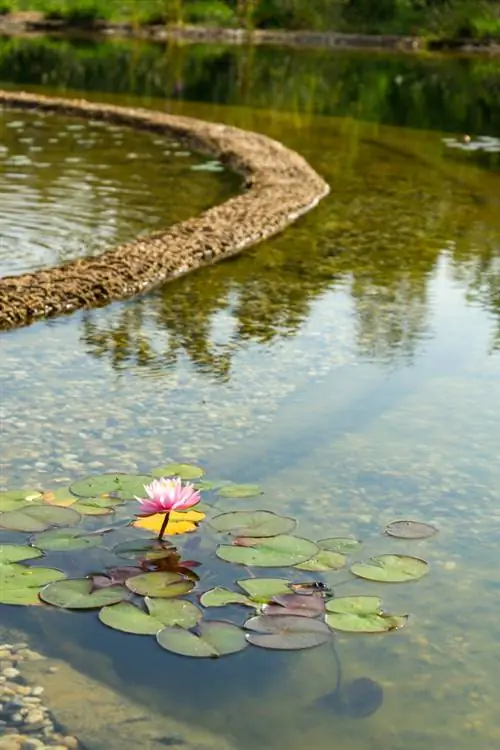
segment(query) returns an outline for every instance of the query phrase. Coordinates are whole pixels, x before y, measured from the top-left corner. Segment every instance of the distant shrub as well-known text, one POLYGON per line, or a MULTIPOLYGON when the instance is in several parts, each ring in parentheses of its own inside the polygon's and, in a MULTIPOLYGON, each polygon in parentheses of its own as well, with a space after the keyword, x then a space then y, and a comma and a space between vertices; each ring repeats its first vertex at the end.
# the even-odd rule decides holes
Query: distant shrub
POLYGON ((72 26, 92 26, 98 21, 109 19, 109 14, 106 10, 106 6, 104 2, 98 2, 98 0, 76 0, 72 3, 64 2, 55 3, 48 6, 44 16, 50 20, 60 20, 72 26))
POLYGON ((235 22, 235 13, 226 3, 221 0, 210 0, 206 1, 200 0, 196 0, 193 2, 187 2, 185 6, 184 17, 186 22, 220 26, 232 26, 235 22))

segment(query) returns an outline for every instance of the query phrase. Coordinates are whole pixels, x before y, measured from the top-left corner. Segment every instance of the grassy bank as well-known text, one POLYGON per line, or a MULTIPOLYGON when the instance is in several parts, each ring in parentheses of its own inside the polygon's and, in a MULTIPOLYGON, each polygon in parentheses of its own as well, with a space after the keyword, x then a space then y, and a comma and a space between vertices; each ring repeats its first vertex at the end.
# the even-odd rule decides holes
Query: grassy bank
POLYGON ((141 25, 179 23, 236 28, 241 26, 264 29, 310 30, 355 33, 415 35, 427 37, 485 39, 500 38, 500 3, 495 0, 89 0, 0 0, 0 13, 31 11, 42 12, 47 19, 64 21, 73 25, 90 25, 103 21, 141 25))

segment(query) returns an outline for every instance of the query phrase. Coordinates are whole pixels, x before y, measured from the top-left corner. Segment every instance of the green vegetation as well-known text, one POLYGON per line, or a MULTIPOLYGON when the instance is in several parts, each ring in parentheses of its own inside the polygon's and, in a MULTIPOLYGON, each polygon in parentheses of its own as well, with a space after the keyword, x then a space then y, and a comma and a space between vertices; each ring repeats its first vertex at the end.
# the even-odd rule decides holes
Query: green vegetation
POLYGON ((0 12, 34 10, 42 12, 47 18, 64 20, 74 25, 89 25, 103 20, 124 21, 136 24, 155 24, 181 23, 228 27, 246 26, 252 28, 331 31, 362 33, 399 34, 416 34, 433 37, 492 38, 500 36, 500 4, 494 0, 313 0, 210 0, 0 0, 0 12))

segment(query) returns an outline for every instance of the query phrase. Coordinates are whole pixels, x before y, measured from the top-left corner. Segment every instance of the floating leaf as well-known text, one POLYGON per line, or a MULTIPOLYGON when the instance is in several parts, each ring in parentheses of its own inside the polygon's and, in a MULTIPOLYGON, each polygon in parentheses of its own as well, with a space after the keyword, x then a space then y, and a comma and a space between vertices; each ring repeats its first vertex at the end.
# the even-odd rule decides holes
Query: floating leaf
POLYGON ((167 540, 162 540, 160 543, 157 539, 151 540, 140 540, 134 539, 117 544, 112 550, 115 555, 126 559, 135 560, 139 559, 154 560, 170 556, 175 549, 173 545, 167 540))
POLYGON ((244 632, 236 625, 224 622, 211 621, 203 623, 199 626, 199 636, 181 628, 166 628, 157 633, 157 641, 161 647, 180 655, 202 658, 214 658, 238 652, 244 649, 247 645, 244 632))
POLYGON ((237 584, 250 596, 253 601, 261 603, 267 603, 275 596, 290 593, 289 580, 281 578, 250 578, 237 581, 237 584))
POLYGON ((353 538, 337 537, 339 538, 330 538, 319 540, 317 543, 320 549, 343 554, 349 554, 357 549, 361 545, 360 541, 353 538))
POLYGON ((249 642, 262 648, 288 650, 304 649, 313 647, 323 644, 331 638, 331 633, 327 625, 322 621, 305 617, 291 616, 271 616, 261 615, 249 619, 245 624, 245 628, 254 632, 247 633, 246 637, 249 642))
POLYGON ((349 597, 340 597, 332 599, 326 603, 326 609, 328 612, 343 613, 364 614, 381 613, 382 600, 378 597, 374 596, 351 596, 349 597))
POLYGON ((219 607, 231 604, 239 604, 251 607, 255 607, 251 600, 246 596, 240 593, 232 591, 222 587, 217 587, 202 594, 200 598, 200 603, 205 607, 219 607))
POLYGON ((142 574, 141 568, 129 567, 114 567, 116 568, 111 568, 104 574, 93 574, 90 576, 92 581, 92 591, 102 588, 107 588, 111 586, 124 584, 131 577, 142 574))
POLYGON ((204 474, 204 470, 201 468, 191 464, 183 463, 172 463, 158 467, 152 470, 153 477, 168 477, 177 476, 184 480, 191 480, 201 478, 204 474))
POLYGON ((401 616, 391 615, 383 613, 338 613, 334 612, 326 615, 326 621, 329 627, 335 630, 346 632, 371 633, 378 633, 401 629, 406 623, 408 619, 407 615, 401 616))
POLYGON ((382 582, 402 582, 420 579, 428 572, 429 566, 427 562, 419 558, 405 555, 395 555, 387 554, 371 558, 366 562, 360 562, 356 563, 351 566, 351 572, 358 577, 373 581, 382 582))
POLYGON ((256 511, 237 511, 225 513, 215 516, 210 522, 211 526, 218 531, 232 534, 233 536, 258 538, 265 537, 271 537, 292 532, 296 525, 296 521, 292 518, 278 515, 270 511, 264 510, 258 510, 256 511))
POLYGON ((42 495, 39 490, 33 490, 28 489, 24 490, 13 490, 0 492, 0 512, 10 511, 27 502, 28 501, 32 502, 41 499, 42 495))
POLYGON ((37 567, 32 568, 15 564, 0 566, 0 604, 21 605, 27 606, 40 604, 39 597, 40 588, 47 584, 65 578, 64 573, 56 569, 37 567))
POLYGON ((0 568, 9 564, 31 559, 34 559, 42 556, 42 552, 40 550, 30 546, 10 544, 0 544, 0 568))
POLYGON ((144 596, 157 597, 176 597, 187 593, 194 588, 194 583, 190 580, 177 573, 169 572, 151 572, 135 576, 126 581, 127 588, 134 593, 144 596))
POLYGON ((102 497, 100 498, 91 498, 75 502, 72 507, 83 515, 104 515, 113 513, 115 506, 124 502, 119 498, 114 498, 102 497))
POLYGON ((94 498, 111 493, 124 500, 131 500, 136 497, 144 497, 146 493, 144 487, 152 481, 152 477, 148 475, 140 475, 120 473, 111 473, 92 476, 74 483, 70 487, 71 493, 79 497, 94 498))
POLYGON ((229 483, 219 488, 218 493, 220 496, 230 498, 247 498, 263 494, 261 489, 258 485, 250 484, 243 484, 229 483))
POLYGON ((316 544, 306 539, 289 535, 281 535, 276 537, 260 539, 244 538, 236 546, 220 545, 216 552, 217 556, 225 561, 249 566, 268 567, 280 567, 296 565, 313 557, 318 551, 316 544), (245 546, 240 546, 243 542, 245 546))
POLYGON ((369 678, 364 677, 342 684, 339 689, 331 692, 315 701, 313 705, 323 710, 332 711, 340 715, 360 719, 373 715, 383 703, 383 689, 379 684, 369 678))
POLYGON ((194 482, 194 487, 199 490, 204 491, 209 491, 217 489, 227 483, 223 480, 209 480, 201 479, 194 482))
POLYGON ((134 604, 122 601, 116 604, 103 607, 99 613, 99 620, 108 627, 128 633, 140 635, 154 635, 164 626, 161 622, 148 614, 134 604))
POLYGON ((27 504, 22 506, 17 510, 8 511, 0 515, 0 526, 13 531, 34 532, 42 531, 51 527, 62 526, 72 526, 76 524, 80 521, 81 517, 79 513, 71 508, 47 505, 29 505, 27 504))
MULTIPOLYGON (((205 518, 205 514, 197 510, 189 510, 184 512, 172 511, 165 531, 165 535, 174 535, 188 533, 196 531, 199 523, 205 518)), ((132 526, 152 531, 159 535, 164 519, 164 514, 159 513, 150 516, 139 518, 132 523, 132 526)))
POLYGON ((193 603, 185 600, 177 599, 158 599, 146 597, 146 605, 149 611, 150 615, 161 621, 163 626, 172 627, 179 627, 187 629, 194 627, 203 619, 203 612, 193 603))
POLYGON ((36 535, 32 540, 40 549, 47 551, 64 551, 84 549, 99 546, 102 541, 102 536, 95 534, 86 535, 74 529, 53 529, 36 535))
POLYGON ((325 612, 325 603, 323 597, 318 594, 295 594, 289 593, 284 595, 274 597, 271 602, 263 607, 263 614, 270 616, 285 616, 316 617, 325 612))
POLYGON ((45 503, 67 507, 72 506, 77 500, 76 496, 72 494, 69 488, 58 488, 55 490, 50 490, 43 493, 42 499, 45 503))
POLYGON ((421 539, 430 537, 438 533, 438 529, 431 525, 422 522, 409 520, 400 520, 389 523, 385 529, 386 534, 397 538, 410 539, 421 539))
POLYGON ((343 554, 326 550, 321 550, 312 558, 305 562, 294 566, 299 569, 314 572, 323 572, 341 569, 345 564, 346 560, 343 554))
POLYGON ((116 603, 126 598, 127 593, 123 587, 117 586, 93 590, 93 583, 91 578, 84 578, 80 579, 68 579, 51 583, 40 591, 40 598, 47 603, 60 608, 69 609, 93 609, 116 603))

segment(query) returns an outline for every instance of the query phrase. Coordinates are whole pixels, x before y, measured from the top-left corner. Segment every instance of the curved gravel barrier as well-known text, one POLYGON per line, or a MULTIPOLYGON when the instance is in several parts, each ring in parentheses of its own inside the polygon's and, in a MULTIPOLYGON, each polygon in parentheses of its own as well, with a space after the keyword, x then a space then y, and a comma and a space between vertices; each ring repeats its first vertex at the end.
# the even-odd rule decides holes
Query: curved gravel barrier
POLYGON ((114 300, 128 298, 194 269, 221 260, 281 231, 290 223, 315 206, 329 191, 328 185, 300 155, 268 137, 229 126, 142 109, 124 107, 0 90, 0 105, 103 120, 139 129, 165 133, 174 137, 191 149, 214 156, 245 177, 245 190, 240 194, 192 219, 176 224, 170 228, 110 249, 99 256, 74 260, 63 265, 17 276, 7 276, 0 279, 0 327, 6 329, 28 324, 35 320, 90 307, 102 306, 114 300))

